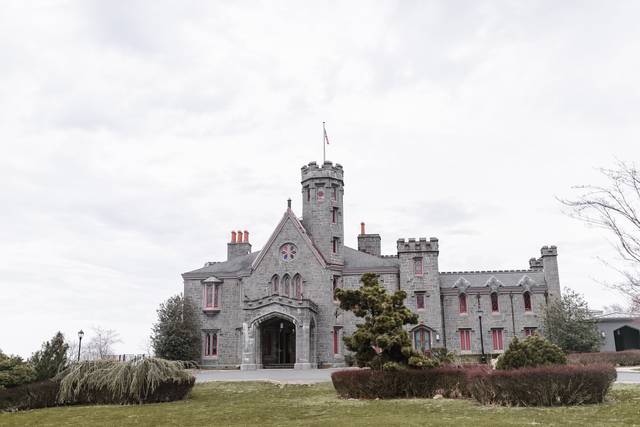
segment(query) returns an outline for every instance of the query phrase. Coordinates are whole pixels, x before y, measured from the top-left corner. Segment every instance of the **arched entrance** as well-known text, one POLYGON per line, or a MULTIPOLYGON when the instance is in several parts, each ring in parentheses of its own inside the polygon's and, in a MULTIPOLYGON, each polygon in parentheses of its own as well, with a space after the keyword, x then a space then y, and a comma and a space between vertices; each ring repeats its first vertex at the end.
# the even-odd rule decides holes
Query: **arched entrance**
POLYGON ((616 351, 622 351, 632 349, 640 349, 640 330, 627 326, 622 327, 614 331, 614 335, 616 351))
POLYGON ((266 320, 260 324, 261 360, 263 368, 293 368, 296 361, 296 331, 295 326, 291 321, 281 317, 275 317, 266 320))

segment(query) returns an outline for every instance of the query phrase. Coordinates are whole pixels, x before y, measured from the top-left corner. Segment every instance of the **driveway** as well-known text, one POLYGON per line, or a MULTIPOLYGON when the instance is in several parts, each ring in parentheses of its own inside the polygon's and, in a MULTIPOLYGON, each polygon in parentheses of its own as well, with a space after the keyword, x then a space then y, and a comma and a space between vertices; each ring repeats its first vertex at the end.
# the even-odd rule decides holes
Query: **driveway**
MULTIPOLYGON (((265 381, 295 384, 307 384, 331 381, 331 373, 344 368, 337 368, 333 369, 315 369, 305 370, 283 369, 262 369, 250 371, 232 370, 202 370, 194 371, 197 383, 201 383, 215 381, 265 381)), ((616 383, 627 384, 640 384, 640 371, 635 371, 630 368, 617 368, 618 376, 616 383)))

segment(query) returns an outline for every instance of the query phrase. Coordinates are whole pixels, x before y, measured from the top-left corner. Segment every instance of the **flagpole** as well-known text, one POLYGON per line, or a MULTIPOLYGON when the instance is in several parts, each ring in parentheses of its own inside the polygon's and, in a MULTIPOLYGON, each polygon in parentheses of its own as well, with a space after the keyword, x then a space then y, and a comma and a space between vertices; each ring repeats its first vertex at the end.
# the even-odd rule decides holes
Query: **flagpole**
POLYGON ((325 123, 323 120, 323 135, 322 139, 323 149, 323 166, 326 160, 326 145, 325 147, 326 141, 326 134, 325 123))

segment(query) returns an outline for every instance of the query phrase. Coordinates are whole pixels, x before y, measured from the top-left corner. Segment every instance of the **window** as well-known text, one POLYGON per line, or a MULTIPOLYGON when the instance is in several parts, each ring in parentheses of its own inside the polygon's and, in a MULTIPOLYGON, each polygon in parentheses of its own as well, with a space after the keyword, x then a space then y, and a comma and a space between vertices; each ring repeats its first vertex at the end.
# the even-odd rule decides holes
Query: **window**
POLYGON ((531 311, 532 309, 531 300, 531 296, 530 292, 526 291, 523 295, 525 312, 526 311, 531 311))
POLYGON ((337 200, 337 187, 332 187, 332 191, 331 198, 334 202, 335 201, 337 200))
POLYGON ((336 354, 340 354, 340 332, 342 328, 342 327, 338 326, 334 326, 333 331, 333 353, 336 354))
POLYGON ((414 274, 417 276, 422 276, 423 274, 423 258, 421 257, 417 257, 419 258, 414 258, 414 274))
POLYGON ((275 274, 272 278, 271 282, 272 286, 273 294, 277 295, 278 293, 279 295, 279 277, 276 275, 275 274))
POLYGON ((294 277, 293 281, 294 285, 295 297, 296 299, 301 300, 302 298, 302 280, 300 275, 296 274, 294 277))
POLYGON ((332 210, 332 223, 335 224, 337 223, 338 209, 337 207, 333 207, 332 210))
POLYGON ((425 307, 425 297, 424 293, 417 293, 416 296, 416 305, 418 310, 424 309, 425 307))
POLYGON ((333 276, 332 284, 333 296, 334 302, 337 302, 336 296, 336 291, 340 286, 339 279, 340 281, 340 276, 333 276))
POLYGON ((206 284, 204 288, 204 309, 213 309, 219 307, 219 284, 206 284))
POLYGON ((217 356, 217 333, 209 331, 205 333, 205 336, 203 341, 204 347, 204 357, 213 357, 217 356))
POLYGON ((310 201, 311 199, 311 192, 310 188, 308 188, 306 189, 307 195, 307 201, 310 201))
POLYGON ((336 237, 334 237, 332 241, 332 251, 335 255, 337 253, 338 243, 338 238, 336 237))
POLYGON ((282 280, 283 282, 283 292, 285 296, 290 297, 290 277, 287 275, 285 275, 282 280))
POLYGON ((470 339, 470 330, 468 329, 461 329, 459 330, 460 340, 460 350, 463 351, 469 351, 471 350, 470 339))
POLYGON ((535 334, 537 328, 533 327, 525 327, 524 329, 525 337, 528 337, 535 334))
POLYGON ((503 344, 503 329, 493 329, 491 330, 492 334, 493 350, 495 351, 499 351, 504 349, 503 344))
POLYGON ((280 251, 283 260, 285 261, 289 261, 295 259, 297 255, 297 248, 294 244, 290 243, 286 243, 281 246, 280 251))
POLYGON ((496 292, 492 292, 494 293, 491 293, 491 308, 493 313, 495 313, 499 312, 498 294, 496 292))
POLYGON ((322 189, 318 189, 316 192, 316 194, 317 202, 321 202, 324 201, 325 195, 324 190, 322 189))
POLYGON ((459 295, 459 313, 464 314, 468 313, 467 312, 467 301, 466 294, 463 293, 459 295))
POLYGON ((430 332, 425 328, 420 328, 414 331, 414 346, 415 350, 423 353, 430 349, 430 332))

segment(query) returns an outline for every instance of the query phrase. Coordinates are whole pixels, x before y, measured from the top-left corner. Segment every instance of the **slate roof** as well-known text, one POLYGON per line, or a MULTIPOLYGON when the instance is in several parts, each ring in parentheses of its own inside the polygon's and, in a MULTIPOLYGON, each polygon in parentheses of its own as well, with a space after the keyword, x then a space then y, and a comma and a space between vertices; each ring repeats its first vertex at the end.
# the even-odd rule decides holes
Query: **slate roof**
POLYGON ((371 255, 348 247, 344 246, 344 273, 384 272, 397 272, 399 268, 399 260, 395 257, 384 258, 371 255))
POLYGON ((240 256, 228 261, 207 263, 204 267, 184 273, 183 274, 183 278, 205 278, 210 275, 214 275, 217 277, 235 277, 247 275, 249 274, 251 265, 260 252, 261 251, 256 251, 244 256, 240 256))

